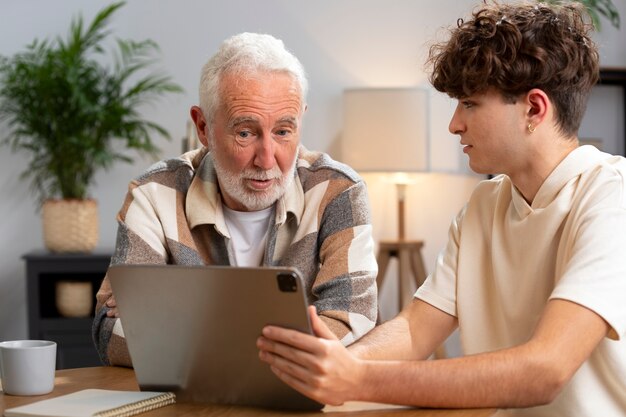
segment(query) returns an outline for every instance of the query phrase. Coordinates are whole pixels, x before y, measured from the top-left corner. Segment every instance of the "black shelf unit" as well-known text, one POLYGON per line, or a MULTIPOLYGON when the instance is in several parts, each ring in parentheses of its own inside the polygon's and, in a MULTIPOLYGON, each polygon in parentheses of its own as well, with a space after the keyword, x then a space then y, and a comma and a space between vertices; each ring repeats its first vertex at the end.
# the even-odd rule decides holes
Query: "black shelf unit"
POLYGON ((73 254, 57 254, 44 251, 33 251, 22 256, 26 263, 28 326, 29 339, 38 339, 51 340, 57 342, 57 369, 75 368, 101 365, 91 337, 91 326, 93 318, 93 310, 90 317, 73 318, 63 317, 57 310, 55 300, 56 296, 55 291, 56 283, 64 280, 92 282, 92 294, 95 308, 95 295, 105 275, 110 262, 111 253, 73 254))

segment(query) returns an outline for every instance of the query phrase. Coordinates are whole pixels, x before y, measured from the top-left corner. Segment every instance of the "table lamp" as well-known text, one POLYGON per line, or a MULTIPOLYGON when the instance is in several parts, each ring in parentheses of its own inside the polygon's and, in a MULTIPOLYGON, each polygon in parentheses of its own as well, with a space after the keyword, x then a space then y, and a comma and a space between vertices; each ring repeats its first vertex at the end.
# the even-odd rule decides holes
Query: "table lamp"
POLYGON ((342 160, 356 170, 360 172, 392 173, 391 177, 397 188, 398 241, 405 241, 405 211, 406 187, 410 182, 409 173, 430 171, 429 154, 429 94, 428 90, 419 88, 366 88, 344 90, 344 128, 341 141, 342 160))

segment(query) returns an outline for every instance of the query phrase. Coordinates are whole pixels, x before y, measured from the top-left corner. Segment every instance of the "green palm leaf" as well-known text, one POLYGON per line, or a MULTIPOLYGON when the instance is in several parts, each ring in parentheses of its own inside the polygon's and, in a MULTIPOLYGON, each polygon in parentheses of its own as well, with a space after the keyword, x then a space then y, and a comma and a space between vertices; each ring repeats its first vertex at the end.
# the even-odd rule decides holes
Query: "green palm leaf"
POLYGON ((149 71, 156 62, 154 56, 159 47, 151 40, 140 41, 117 40, 117 48, 112 54, 112 65, 104 65, 102 42, 111 34, 107 27, 113 14, 125 4, 120 1, 101 10, 89 25, 85 25, 80 16, 72 21, 67 37, 53 40, 34 40, 25 50, 10 57, 0 57, 0 118, 7 121, 9 133, 2 141, 16 151, 22 151, 30 155, 30 162, 21 177, 31 181, 31 186, 41 200, 52 197, 85 199, 98 169, 107 169, 117 162, 132 162, 132 157, 113 145, 115 141, 123 143, 125 149, 132 149, 141 154, 156 156, 159 151, 153 140, 154 135, 170 138, 168 132, 157 123, 144 119, 139 112, 138 106, 152 103, 167 93, 175 93, 183 91, 169 76, 149 71))

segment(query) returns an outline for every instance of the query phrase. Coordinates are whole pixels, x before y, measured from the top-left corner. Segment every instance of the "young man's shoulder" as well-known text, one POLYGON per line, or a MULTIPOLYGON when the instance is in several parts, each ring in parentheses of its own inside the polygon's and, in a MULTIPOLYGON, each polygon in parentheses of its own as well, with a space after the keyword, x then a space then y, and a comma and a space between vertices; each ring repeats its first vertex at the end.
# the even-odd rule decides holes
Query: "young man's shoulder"
POLYGON ((613 181, 623 184, 625 183, 624 179, 626 178, 626 159, 622 156, 616 155, 604 154, 604 158, 600 160, 597 164, 589 170, 591 175, 599 175, 601 179, 613 181))
POLYGON ((594 200, 596 204, 602 201, 615 207, 619 207, 626 208, 626 158, 615 155, 603 154, 603 158, 595 164, 587 169, 581 176, 579 183, 579 193, 584 193, 588 199, 594 200))

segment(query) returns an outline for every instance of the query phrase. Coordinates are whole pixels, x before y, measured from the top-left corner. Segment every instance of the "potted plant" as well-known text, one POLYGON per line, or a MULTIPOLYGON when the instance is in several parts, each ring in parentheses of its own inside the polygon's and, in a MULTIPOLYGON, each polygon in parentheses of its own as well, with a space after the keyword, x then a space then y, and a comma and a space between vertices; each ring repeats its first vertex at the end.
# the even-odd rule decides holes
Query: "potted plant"
POLYGON ((32 188, 38 195, 42 210, 45 244, 49 250, 57 252, 89 252, 96 246, 98 237, 97 202, 89 196, 89 188, 93 184, 96 171, 110 168, 116 161, 133 162, 126 150, 131 149, 138 153, 156 156, 158 149, 151 138, 154 133, 169 139, 168 132, 159 125, 142 117, 140 107, 167 93, 183 91, 167 76, 145 71, 156 61, 151 56, 159 47, 150 40, 140 41, 118 40, 112 65, 105 64, 103 43, 110 33, 106 27, 113 13, 123 6, 123 2, 113 4, 101 10, 89 25, 85 26, 81 17, 73 19, 66 39, 34 41, 24 51, 9 58, 0 56, 0 119, 5 120, 9 129, 2 141, 16 151, 25 151, 31 158, 21 178, 30 179, 32 188))

